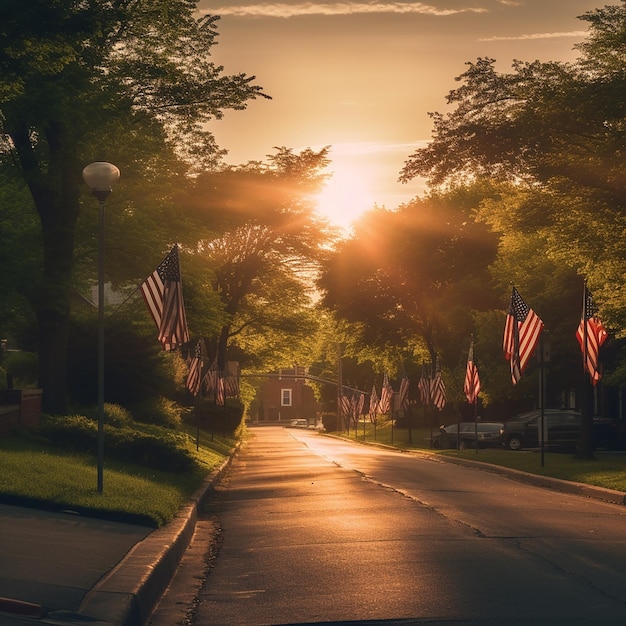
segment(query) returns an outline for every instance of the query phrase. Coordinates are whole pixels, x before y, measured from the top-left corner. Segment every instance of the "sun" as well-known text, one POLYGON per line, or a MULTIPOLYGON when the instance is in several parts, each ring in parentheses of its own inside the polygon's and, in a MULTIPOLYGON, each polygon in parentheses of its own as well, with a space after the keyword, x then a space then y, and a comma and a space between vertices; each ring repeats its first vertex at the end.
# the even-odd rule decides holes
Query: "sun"
POLYGON ((334 226, 338 228, 347 236, 350 232, 353 224, 363 213, 372 209, 375 203, 368 185, 367 177, 348 167, 333 167, 333 172, 320 193, 316 196, 317 202, 317 209, 320 215, 325 218, 334 226))

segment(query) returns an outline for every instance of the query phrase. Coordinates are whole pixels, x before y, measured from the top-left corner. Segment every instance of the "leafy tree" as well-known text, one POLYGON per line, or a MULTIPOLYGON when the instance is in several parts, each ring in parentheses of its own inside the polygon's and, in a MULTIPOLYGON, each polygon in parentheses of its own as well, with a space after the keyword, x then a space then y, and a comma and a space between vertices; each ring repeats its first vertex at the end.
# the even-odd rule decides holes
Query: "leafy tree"
POLYGON ((626 259, 623 235, 626 217, 626 184, 623 174, 626 164, 626 136, 624 132, 626 72, 624 23, 626 19, 626 2, 585 13, 580 18, 590 24, 589 36, 578 48, 582 54, 574 63, 514 62, 512 73, 497 73, 494 59, 482 58, 468 65, 468 70, 457 79, 463 84, 446 98, 453 109, 449 114, 433 113, 434 131, 431 143, 410 155, 400 175, 406 181, 418 175, 427 176, 434 186, 463 178, 486 177, 507 180, 519 186, 528 199, 515 215, 520 227, 543 231, 548 255, 565 263, 587 278, 601 306, 604 319, 622 333, 626 327, 625 282, 626 259))
MULTIPOLYGON (((480 58, 458 79, 462 86, 450 92, 447 102, 455 108, 448 114, 433 113, 434 130, 432 143, 410 155, 400 175, 406 181, 418 175, 426 176, 435 187, 463 179, 487 177, 509 182, 513 187, 504 199, 512 210, 490 210, 488 219, 502 235, 501 254, 532 246, 533 254, 516 255, 523 259, 522 272, 533 283, 538 304, 547 293, 555 304, 546 307, 558 339, 566 321, 574 330, 581 306, 571 298, 573 283, 581 290, 581 280, 574 277, 574 271, 586 278, 600 306, 603 319, 622 337, 626 327, 624 229, 626 225, 626 184, 622 174, 626 164, 625 103, 622 95, 626 88, 626 34, 626 2, 588 12, 580 17, 591 25, 587 39, 577 47, 582 55, 573 63, 514 62, 512 73, 497 73, 494 59, 480 58), (547 274, 534 273, 545 268, 537 254, 551 266, 547 274), (566 302, 571 302, 572 317, 562 314, 566 302)), ((552 343, 563 354, 575 349, 575 342, 552 343)), ((581 456, 590 456, 591 449, 588 438, 581 438, 581 456)), ((591 413, 586 414, 590 426, 591 413)))
MULTIPOLYGON (((110 160, 121 166, 131 163, 124 158, 121 137, 125 135, 125 148, 131 152, 135 138, 150 136, 162 146, 174 145, 181 157, 192 158, 199 167, 213 162, 220 156, 212 136, 205 129, 205 122, 221 116, 226 108, 244 108, 247 100, 264 95, 248 75, 223 75, 223 68, 212 64, 209 53, 217 34, 215 17, 195 17, 195 0, 114 0, 104 3, 94 0, 77 3, 46 0, 35 0, 27 3, 5 0, 0 7, 0 119, 3 142, 2 165, 13 170, 28 188, 41 223, 43 268, 29 295, 38 321, 39 380, 44 390, 44 409, 49 412, 65 411, 67 345, 71 281, 82 190, 81 171, 92 160, 110 160)), ((155 172, 151 154, 143 155, 140 169, 147 179, 168 171, 155 172)))
POLYGON ((285 341, 278 337, 304 338, 314 326, 310 309, 312 280, 330 234, 325 224, 315 215, 312 197, 325 177, 323 170, 328 163, 326 147, 318 152, 308 149, 296 154, 288 148, 278 148, 266 163, 253 162, 243 166, 216 171, 199 176, 184 202, 201 228, 214 228, 213 216, 219 211, 227 229, 218 236, 202 238, 198 245, 198 254, 213 272, 213 291, 219 295, 225 316, 220 331, 213 336, 210 358, 216 357, 220 370, 225 366, 229 342, 237 345, 239 350, 255 348, 256 355, 248 354, 248 359, 258 365, 262 355, 271 362, 278 354, 268 355, 269 345, 284 355, 285 341), (268 344, 259 350, 259 337, 268 344))
POLYGON ((323 303, 347 321, 363 323, 363 340, 370 345, 383 346, 388 343, 405 345, 419 338, 433 363, 438 355, 456 363, 459 340, 470 336, 472 324, 470 308, 487 309, 493 303, 489 294, 487 266, 495 256, 496 239, 485 226, 468 219, 475 198, 468 188, 435 194, 423 199, 416 199, 395 211, 373 210, 358 223, 354 237, 340 244, 325 264, 318 284, 323 292, 323 303))

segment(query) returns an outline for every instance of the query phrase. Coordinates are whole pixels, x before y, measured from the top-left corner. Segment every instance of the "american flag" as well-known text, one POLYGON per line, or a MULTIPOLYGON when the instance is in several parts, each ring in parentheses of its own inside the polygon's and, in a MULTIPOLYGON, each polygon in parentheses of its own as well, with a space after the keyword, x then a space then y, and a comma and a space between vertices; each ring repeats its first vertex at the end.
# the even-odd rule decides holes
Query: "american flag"
POLYGON ((341 408, 342 416, 348 419, 352 413, 352 407, 351 396, 347 395, 347 390, 342 388, 342 392, 340 400, 340 404, 341 408))
POLYGON ((403 375, 400 383, 399 392, 399 402, 402 409, 404 411, 408 410, 409 406, 409 395, 408 397, 409 389, 409 380, 407 376, 403 375))
POLYGON ((173 350, 189 341, 189 337, 184 306, 178 252, 178 248, 176 244, 155 270, 141 285, 141 291, 150 313, 153 318, 158 329, 158 340, 162 343, 164 350, 173 350))
POLYGON ((431 389, 432 403, 437 409, 442 410, 446 403, 446 388, 441 373, 441 368, 438 360, 437 359, 435 376, 431 383, 431 389))
POLYGON ((510 367, 513 384, 518 382, 525 367, 536 346, 544 326, 542 320, 526 304, 515 287, 512 287, 510 305, 506 320, 503 341, 503 348, 506 359, 510 361, 510 367))
POLYGON ((194 350, 194 354, 189 363, 189 371, 187 377, 186 386, 193 395, 197 395, 201 387, 202 373, 201 341, 199 339, 194 350))
POLYGON ((354 416, 355 422, 358 422, 360 416, 363 412, 364 405, 365 401, 365 394, 361 392, 357 392, 353 400, 354 406, 354 416))
POLYGON ((372 418, 377 414, 379 399, 375 385, 373 385, 370 397, 369 413, 372 418))
POLYGON ((392 405, 393 394, 393 390, 389 382, 387 374, 385 373, 383 378, 383 382, 381 391, 381 395, 378 407, 378 413, 385 415, 391 411, 392 405))
POLYGON ((418 388, 420 393, 420 399, 423 405, 428 405, 431 401, 431 378, 429 374, 427 377, 426 370, 426 366, 423 362, 422 367, 422 372, 421 377, 418 384, 418 388))
POLYGON ((216 405, 223 406, 225 405, 225 395, 224 378, 220 375, 217 379, 215 401, 216 405))
POLYGON ((217 365, 217 361, 215 358, 212 364, 205 373, 202 382, 204 393, 208 395, 216 392, 217 386, 217 378, 218 374, 217 365))
POLYGON ((607 332, 597 314, 597 308, 593 300, 591 292, 585 286, 583 297, 583 307, 580 324, 576 332, 576 337, 580 345, 583 356, 583 367, 590 375, 592 384, 595 386, 601 377, 599 369, 599 350, 607 338, 607 332))
POLYGON ((464 391, 469 403, 473 404, 477 402, 478 395, 481 389, 478 369, 474 361, 474 343, 472 338, 470 344, 464 386, 464 391))

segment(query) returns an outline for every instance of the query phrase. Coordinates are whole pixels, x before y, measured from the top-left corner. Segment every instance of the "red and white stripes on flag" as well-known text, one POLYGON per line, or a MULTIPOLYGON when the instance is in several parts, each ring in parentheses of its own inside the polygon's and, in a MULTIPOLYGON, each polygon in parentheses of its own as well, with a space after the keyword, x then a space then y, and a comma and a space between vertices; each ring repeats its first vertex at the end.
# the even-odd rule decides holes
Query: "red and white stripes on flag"
POLYGON ((375 385, 372 386, 372 390, 370 396, 369 413, 371 418, 377 415, 377 411, 379 402, 379 399, 375 385))
POLYGON ((149 311, 158 329, 158 340, 162 343, 164 350, 173 350, 189 341, 189 336, 184 305, 178 253, 178 247, 176 244, 155 270, 142 284, 140 288, 149 311))
POLYGON ((476 404, 478 396, 481 388, 478 369, 474 361, 474 343, 472 337, 470 344, 467 363, 465 380, 464 383, 464 392, 470 404, 476 404))
POLYGON ((378 406, 378 413, 383 415, 387 414, 391 411, 393 398, 393 390, 389 382, 387 374, 385 372, 383 379, 383 381, 380 400, 378 406))
POLYGON ((365 394, 361 392, 356 392, 353 398, 353 403, 354 419, 355 423, 358 422, 360 417, 363 412, 365 400, 365 394))
POLYGON ((203 366, 201 351, 201 341, 198 339, 193 356, 189 362, 189 369, 186 382, 186 386, 193 395, 197 395, 201 388, 202 374, 202 364, 203 366))
POLYGON ((510 305, 505 324, 503 343, 505 358, 510 361, 510 368, 513 385, 519 381, 529 359, 533 352, 542 332, 544 325, 541 319, 526 304, 515 287, 512 287, 510 305))
POLYGON ((583 367, 589 374, 593 385, 595 386, 602 376, 599 370, 599 352, 600 348, 607 339, 607 333, 600 318, 597 316, 597 309, 595 305, 591 294, 585 286, 583 296, 583 306, 581 320, 576 333, 576 337, 580 345, 583 356, 583 367))
POLYGON ((433 405, 438 409, 442 410, 446 403, 446 388, 441 373, 441 368, 439 362, 437 360, 435 375, 431 382, 431 397, 433 405))
POLYGON ((215 395, 215 401, 216 405, 223 406, 225 405, 225 387, 223 375, 219 375, 217 379, 215 395))
POLYGON ((409 407, 409 380, 407 376, 403 375, 400 383, 399 392, 399 402, 400 406, 403 411, 407 411, 409 407))
POLYGON ((423 362, 421 377, 418 383, 418 387, 420 394, 420 399, 422 404, 426 405, 430 404, 431 398, 430 383, 431 381, 430 376, 427 376, 425 364, 423 362))

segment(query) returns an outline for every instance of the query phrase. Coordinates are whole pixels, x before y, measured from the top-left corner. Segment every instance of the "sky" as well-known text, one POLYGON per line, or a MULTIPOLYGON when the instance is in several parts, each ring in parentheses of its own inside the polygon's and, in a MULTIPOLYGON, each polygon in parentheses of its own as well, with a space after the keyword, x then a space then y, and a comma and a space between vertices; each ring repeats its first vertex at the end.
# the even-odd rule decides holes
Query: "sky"
POLYGON ((454 79, 480 57, 494 58, 499 72, 510 72, 514 60, 569 61, 577 57, 574 45, 584 40, 588 24, 576 17, 607 4, 618 4, 618 0, 433 0, 429 2, 297 2, 252 2, 220 0, 199 0, 201 12, 219 16, 217 45, 210 50, 214 62, 223 66, 227 74, 243 73, 254 76, 272 100, 252 100, 245 111, 226 111, 224 118, 210 125, 219 145, 228 151, 226 161, 234 165, 264 159, 278 147, 287 147, 296 152, 329 146, 332 177, 320 201, 320 212, 346 231, 361 212, 377 205, 391 210, 426 190, 422 179, 401 185, 397 180, 404 163, 414 150, 430 141, 433 126, 428 112, 447 113, 446 95, 460 84, 454 79))

